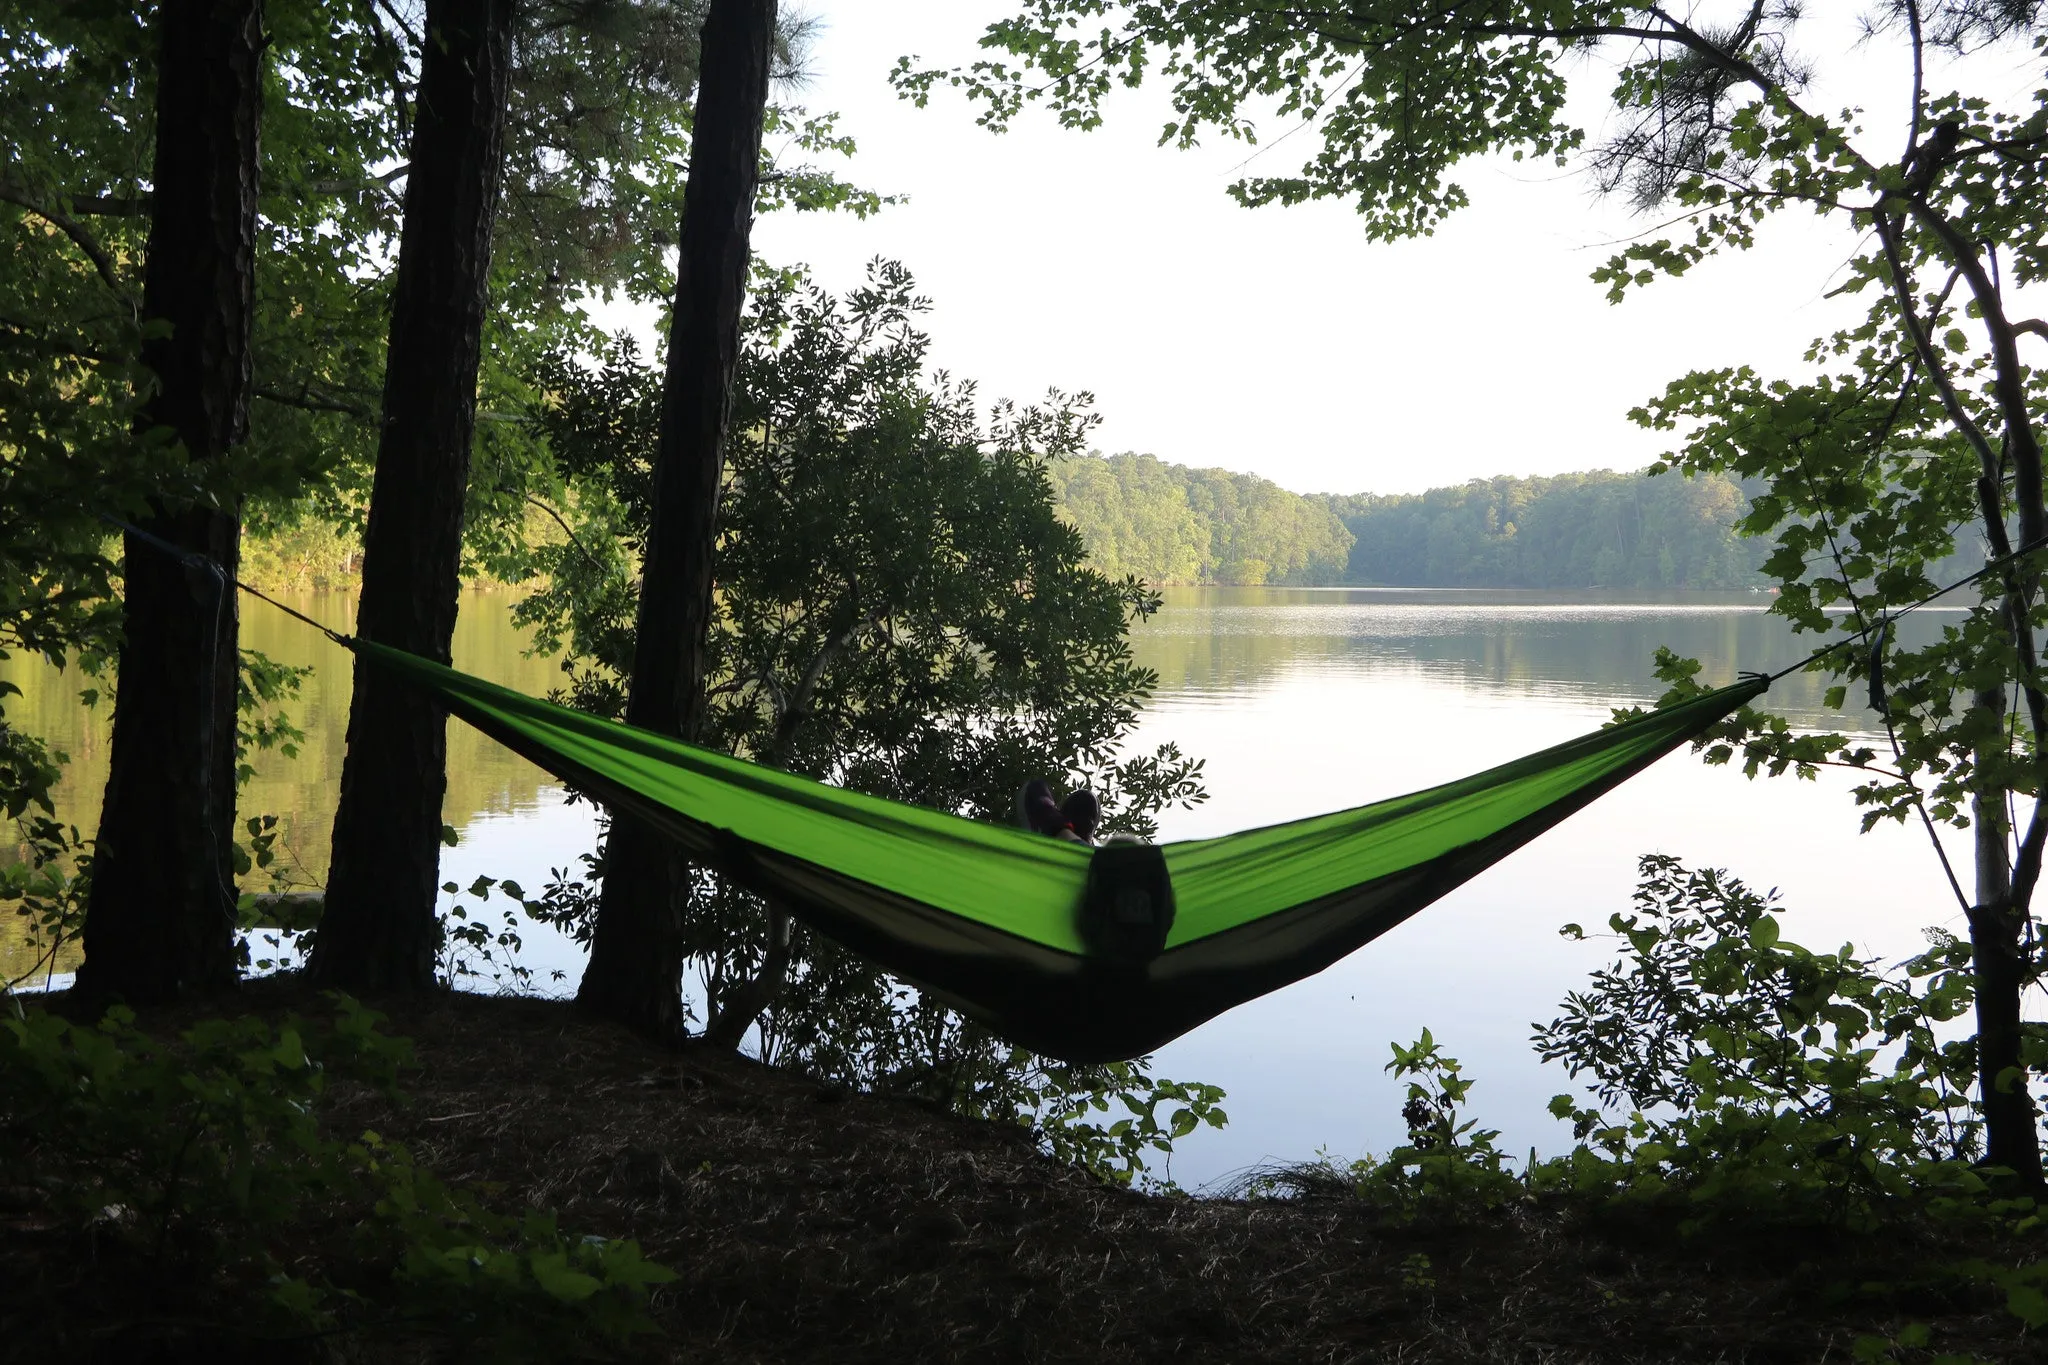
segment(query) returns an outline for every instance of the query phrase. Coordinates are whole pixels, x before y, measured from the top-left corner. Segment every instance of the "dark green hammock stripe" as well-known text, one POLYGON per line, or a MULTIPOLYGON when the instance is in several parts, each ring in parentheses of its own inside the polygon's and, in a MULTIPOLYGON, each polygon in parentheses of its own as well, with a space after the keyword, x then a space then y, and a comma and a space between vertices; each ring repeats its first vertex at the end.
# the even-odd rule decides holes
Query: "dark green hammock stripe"
POLYGON ((1083 945, 1076 919, 1092 851, 1079 845, 850 792, 524 696, 402 651, 351 640, 353 650, 427 689, 456 715, 598 800, 651 822, 677 840, 687 854, 768 896, 856 953, 946 999, 1019 1044, 1073 1062, 1134 1057, 1243 1002, 1328 967, 1687 741, 1765 690, 1765 680, 1748 680, 1448 784, 1363 807, 1163 849, 1179 910, 1164 953, 1137 965, 1096 960, 1083 945))

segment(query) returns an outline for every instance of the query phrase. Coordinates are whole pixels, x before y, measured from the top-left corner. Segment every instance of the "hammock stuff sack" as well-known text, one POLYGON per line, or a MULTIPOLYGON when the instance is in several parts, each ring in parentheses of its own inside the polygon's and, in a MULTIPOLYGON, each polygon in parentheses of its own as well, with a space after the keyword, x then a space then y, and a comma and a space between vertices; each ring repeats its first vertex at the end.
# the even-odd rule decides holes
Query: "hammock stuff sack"
POLYGON ((1074 1063, 1127 1059, 1150 1051, 1232 1007, 1327 968, 1708 728, 1766 689, 1759 677, 1599 731, 1459 781, 1362 807, 1211 839, 1166 844, 1090 847, 859 794, 540 701, 390 647, 348 639, 355 652, 426 690, 457 716, 596 800, 663 830, 693 859, 761 894, 864 958, 949 1002, 1017 1044, 1074 1063))

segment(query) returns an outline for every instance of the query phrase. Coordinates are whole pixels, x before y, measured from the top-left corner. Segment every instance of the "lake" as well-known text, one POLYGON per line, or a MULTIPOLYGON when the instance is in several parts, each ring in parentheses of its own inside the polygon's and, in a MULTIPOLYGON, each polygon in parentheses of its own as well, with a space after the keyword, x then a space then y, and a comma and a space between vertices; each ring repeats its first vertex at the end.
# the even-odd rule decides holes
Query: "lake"
MULTIPOLYGON (((1221 1084, 1231 1125, 1183 1140, 1171 1174, 1193 1188, 1262 1162, 1382 1151, 1401 1140, 1401 1086, 1383 1072, 1390 1041, 1411 1041, 1426 1026, 1477 1081, 1469 1111, 1513 1150, 1560 1151, 1569 1136, 1543 1109, 1551 1094, 1575 1088, 1559 1068, 1540 1066, 1527 1043, 1531 1028, 1612 954, 1609 941, 1561 939, 1567 921, 1598 929, 1628 902, 1640 854, 1663 852, 1783 891, 1787 937, 1829 949, 1846 942, 1891 959, 1917 951, 1923 926, 1963 927, 1921 830, 1888 825, 1859 836, 1847 774, 1751 781, 1682 753, 1672 756, 1333 969, 1225 1015, 1159 1052, 1157 1074, 1221 1084)), ((1649 671, 1658 644, 1701 659, 1710 683, 1790 665, 1812 649, 1751 594, 1622 595, 1353 589, 1175 589, 1133 637, 1140 661, 1159 672, 1160 690, 1133 739, 1138 748, 1170 740, 1207 763, 1208 802, 1164 817, 1162 838, 1200 837, 1355 805, 1446 781, 1597 728, 1615 706, 1649 703, 1662 690, 1649 671)), ((534 767, 454 723, 446 817, 462 834, 443 862, 447 880, 511 876, 533 889, 591 845, 593 815, 534 767)), ((349 692, 349 656, 260 602, 244 608, 244 642, 284 662, 313 666, 293 715, 309 735, 298 758, 264 755, 242 801, 243 814, 278 813, 293 873, 311 886, 323 879, 349 692)), ((7 715, 73 755, 61 797, 66 817, 88 825, 105 780, 105 715, 79 707, 79 677, 15 659, 0 672, 23 687, 7 715)), ((525 656, 504 595, 466 596, 455 645, 456 665, 528 692, 543 693, 560 678, 554 663, 525 656)), ((1784 680, 1768 700, 1802 726, 1837 727, 1814 678, 1784 680)), ((524 960, 573 983, 581 955, 566 942, 530 933, 524 960)), ((353 599, 334 594, 293 599, 307 613, 344 629, 353 619, 353 599)), ((1903 623, 1906 643, 1938 629, 1943 615, 1929 610, 1903 623)))

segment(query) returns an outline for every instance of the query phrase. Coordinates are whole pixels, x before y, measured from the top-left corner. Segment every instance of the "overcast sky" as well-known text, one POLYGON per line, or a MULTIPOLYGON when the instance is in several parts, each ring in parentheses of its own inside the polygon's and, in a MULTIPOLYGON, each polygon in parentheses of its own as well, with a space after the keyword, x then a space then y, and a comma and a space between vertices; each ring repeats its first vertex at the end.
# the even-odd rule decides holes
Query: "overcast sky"
MULTIPOLYGON (((1646 229, 1620 202, 1597 200, 1585 175, 1549 167, 1472 162, 1458 177, 1474 201, 1432 239, 1369 244, 1344 203, 1243 210, 1223 192, 1250 154, 1256 173, 1289 171, 1318 146, 1313 128, 1276 144, 1292 123, 1266 122, 1260 150, 1222 141, 1186 153, 1153 145, 1167 114, 1164 88, 1119 94, 1102 129, 1079 134, 1029 110, 1001 137, 979 128, 965 99, 944 91, 923 111, 897 99, 885 76, 901 54, 948 66, 973 60, 982 27, 1012 9, 1000 0, 907 0, 859 6, 811 0, 819 25, 807 85, 778 97, 840 114, 860 151, 841 171, 864 186, 909 200, 861 223, 846 215, 769 214, 756 225, 755 252, 772 263, 807 263, 823 283, 843 288, 878 254, 904 261, 935 305, 927 320, 936 364, 980 383, 985 398, 1039 399, 1049 387, 1094 392, 1103 419, 1097 447, 1261 474, 1297 491, 1410 491, 1482 476, 1642 466, 1668 442, 1627 422, 1626 411, 1690 368, 1749 363, 1768 373, 1795 373, 1806 344, 1856 305, 1823 299, 1855 243, 1845 223, 1789 214, 1766 229, 1762 246, 1611 307, 1588 277, 1614 240, 1646 229)), ((1864 106, 1868 152, 1895 160, 1903 146, 1904 67, 1896 47, 1875 45, 1845 59, 1847 10, 1809 23, 1807 49, 1823 63, 1819 107, 1864 106)), ((2024 62, 1997 57, 1999 95, 2026 89, 2024 62)), ((1578 93, 1596 111, 1606 79, 1589 71, 1578 93)))

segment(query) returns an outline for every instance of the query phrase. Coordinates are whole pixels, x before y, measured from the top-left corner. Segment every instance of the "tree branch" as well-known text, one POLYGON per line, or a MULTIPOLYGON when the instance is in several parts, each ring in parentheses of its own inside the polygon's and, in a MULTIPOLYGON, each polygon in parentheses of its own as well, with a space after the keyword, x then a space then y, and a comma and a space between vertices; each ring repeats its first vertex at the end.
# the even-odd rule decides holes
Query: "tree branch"
POLYGON ((337 413, 352 416, 365 421, 374 420, 376 414, 368 408, 344 400, 325 397, 314 394, 309 384, 302 383, 297 393, 268 386, 257 386, 252 389, 252 396, 280 405, 309 411, 337 413))
POLYGON ((2038 797, 2026 833, 2020 845, 2015 863, 2011 898, 2013 906, 2023 911, 2029 907, 2042 870, 2044 847, 2048 847, 2048 811, 2044 811, 2044 801, 2038 797))
POLYGON ((39 325, 0 314, 0 328, 30 346, 47 353, 107 364, 112 357, 101 351, 56 338, 39 325))
POLYGON ((524 499, 527 504, 541 510, 553 520, 562 531, 570 544, 595 568, 608 572, 612 568, 585 546, 557 509, 543 499, 528 493, 524 499))
POLYGON ((85 253, 106 285, 132 312, 137 305, 120 278, 114 259, 91 231, 71 216, 40 201, 25 188, 11 181, 0 179, 0 201, 12 203, 42 218, 60 231, 85 253))
POLYGON ((417 48, 421 43, 421 35, 413 28, 390 0, 375 0, 375 8, 384 12, 389 18, 396 29, 411 43, 417 48))
MULTIPOLYGON (((152 204, 152 195, 146 193, 125 196, 88 194, 64 196, 72 212, 91 217, 134 217, 148 215, 152 204)), ((373 189, 396 195, 391 187, 394 181, 408 174, 409 163, 401 163, 385 173, 362 180, 341 181, 337 180, 311 181, 299 187, 304 194, 311 196, 335 196, 373 189)), ((30 206, 40 213, 40 206, 30 206)))
MULTIPOLYGON (((703 1033, 707 1043, 728 1048, 737 1047, 759 1016, 772 1005, 784 986, 793 957, 793 926, 785 908, 769 898, 769 945, 758 972, 726 994, 703 1033)), ((809 714, 810 703, 827 667, 864 631, 883 620, 884 610, 878 606, 827 639, 817 652, 794 689, 784 699, 778 687, 778 717, 769 742, 762 752, 763 762, 778 767, 784 763, 800 727, 809 714)))
MULTIPOLYGON (((1978 486, 1984 529, 1997 558, 2011 555, 2001 499, 2001 459, 1991 451, 1987 436, 1967 413, 1918 316, 1892 222, 1881 202, 1872 216, 1907 330, 1950 418, 1978 454, 1981 468, 1978 486)), ((2031 624, 2031 593, 2023 565, 2010 565, 2001 575, 2005 589, 2002 607, 2019 661, 2020 682, 2027 701, 2030 723, 2037 737, 2048 730, 2048 702, 2039 685, 2038 655, 2031 624)), ((1971 283, 1997 347, 2002 318, 1997 294, 1974 251, 1921 200, 1916 213, 1950 247, 1951 265, 1971 283)), ((2040 458, 2030 425, 2022 418, 2022 432, 2014 432, 2011 412, 2005 409, 2008 448, 2025 442, 2032 448, 2031 515, 2028 504, 2029 490, 2015 473, 2015 501, 2019 503, 2022 544, 2036 544, 2041 537, 2040 458)), ((2012 889, 2024 885, 2029 895, 2038 880, 2044 840, 2048 840, 2048 819, 2038 804, 2020 847, 2012 889)), ((2017 370, 2016 348, 2010 325, 2003 327, 2005 345, 2017 370)), ((2013 905, 2024 910, 2030 902, 2015 895, 2013 905)))
POLYGON ((1910 162, 1918 150, 1924 98, 1924 43, 1922 23, 1918 0, 1906 0, 1905 7, 1908 19, 1913 61, 1913 82, 1911 116, 1907 147, 1902 161, 1910 162))
POLYGON ((810 705, 826 668, 863 631, 879 623, 885 612, 878 607, 832 636, 823 644, 780 710, 775 729, 764 755, 770 766, 781 766, 785 761, 798 729, 810 713, 810 705))
POLYGON ((89 216, 124 217, 142 216, 149 212, 151 201, 148 193, 136 196, 79 195, 67 196, 71 207, 75 212, 89 216))
POLYGON ((1889 268, 1890 280, 1907 332, 1924 369, 1937 388, 1945 412, 1980 460, 1980 508, 1995 557, 2009 555, 2011 548, 1997 496, 2000 463, 1984 432, 1969 414, 1922 325, 1912 294, 1910 277, 1903 262, 1892 222, 1880 204, 1871 217, 1889 268))
MULTIPOLYGON (((2039 544, 2048 532, 2048 506, 2044 506, 2043 459, 2017 348, 2015 330, 2005 318, 2001 293, 1972 244, 1956 227, 1930 206, 1923 192, 1907 199, 1913 217, 1942 242, 1954 267, 1961 271, 1979 308, 1991 345, 1994 363, 1994 394, 2005 428, 2006 444, 2012 456, 2013 494, 2022 544, 2039 544)), ((2048 701, 2040 690, 2031 618, 2032 576, 2024 564, 2012 566, 2007 578, 2013 595, 2011 628, 2021 657, 2021 680, 2027 693, 2031 723, 2037 736, 2048 733, 2048 701)))

